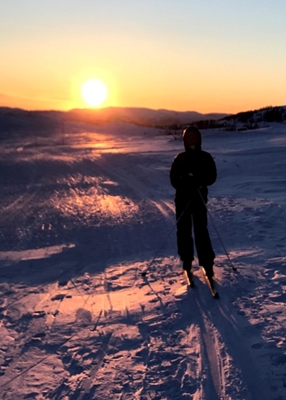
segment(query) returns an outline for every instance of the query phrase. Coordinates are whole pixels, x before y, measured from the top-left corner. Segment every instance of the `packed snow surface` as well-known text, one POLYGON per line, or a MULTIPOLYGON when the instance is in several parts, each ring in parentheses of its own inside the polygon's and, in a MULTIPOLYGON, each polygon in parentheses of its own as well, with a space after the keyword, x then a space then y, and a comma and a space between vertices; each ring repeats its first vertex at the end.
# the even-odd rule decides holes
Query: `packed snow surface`
POLYGON ((0 141, 0 214, 0 399, 24 399, 106 399, 281 400, 286 399, 286 227, 285 195, 286 183, 286 126, 282 124, 246 132, 203 131, 203 148, 212 154, 217 164, 218 180, 210 189, 208 206, 210 234, 216 254, 215 277, 220 298, 213 299, 196 260, 193 265, 195 288, 188 288, 176 251, 174 204, 174 190, 169 183, 169 172, 174 156, 183 149, 182 142, 153 129, 117 124, 96 127, 88 131, 48 137, 32 132, 10 135, 0 141), (148 268, 146 278, 140 274, 148 268))

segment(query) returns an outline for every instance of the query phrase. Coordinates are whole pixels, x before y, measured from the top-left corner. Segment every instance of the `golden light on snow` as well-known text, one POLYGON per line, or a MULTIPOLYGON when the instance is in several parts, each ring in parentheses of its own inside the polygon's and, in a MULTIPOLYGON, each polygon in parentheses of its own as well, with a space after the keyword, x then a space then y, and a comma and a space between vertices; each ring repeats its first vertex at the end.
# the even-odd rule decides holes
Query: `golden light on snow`
MULTIPOLYGON (((60 211, 62 215, 78 218, 79 214, 80 216, 82 225, 92 217, 98 224, 103 219, 109 220, 114 226, 131 219, 138 213, 138 206, 131 199, 117 195, 112 195, 108 194, 108 188, 118 185, 114 181, 105 180, 102 181, 97 178, 86 176, 84 178, 84 183, 87 187, 83 188, 77 187, 71 188, 67 193, 56 193, 51 199, 53 206, 60 211)), ((71 181, 75 186, 83 183, 81 176, 77 176, 71 181)))
POLYGON ((81 91, 82 96, 84 100, 89 106, 93 107, 97 107, 99 106, 106 100, 108 91, 106 86, 101 80, 95 79, 94 79, 86 81, 82 86, 81 91))

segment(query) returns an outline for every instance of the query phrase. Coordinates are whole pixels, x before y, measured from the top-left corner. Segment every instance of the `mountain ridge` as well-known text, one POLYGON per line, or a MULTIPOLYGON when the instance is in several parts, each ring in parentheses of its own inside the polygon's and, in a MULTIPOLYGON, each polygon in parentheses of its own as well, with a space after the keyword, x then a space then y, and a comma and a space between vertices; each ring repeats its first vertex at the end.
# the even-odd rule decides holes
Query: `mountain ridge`
POLYGON ((144 126, 162 128, 166 128, 190 124, 198 120, 206 120, 210 119, 217 120, 230 114, 223 113, 212 113, 204 114, 194 111, 177 111, 162 109, 156 110, 147 108, 131 107, 109 107, 97 109, 73 109, 68 111, 40 110, 29 111, 19 108, 0 107, 0 129, 20 129, 22 124, 31 126, 41 124, 45 125, 50 121, 51 124, 61 121, 67 121, 92 124, 104 124, 114 122, 120 122, 144 126))
POLYGON ((123 123, 155 128, 177 130, 181 129, 189 125, 196 125, 199 129, 214 128, 220 128, 230 130, 238 130, 255 129, 266 123, 273 122, 286 122, 286 106, 269 106, 260 109, 240 112, 235 114, 219 113, 207 113, 205 114, 194 111, 179 111, 163 109, 153 109, 141 107, 109 107, 97 109, 73 109, 68 111, 40 110, 29 111, 20 108, 0 107, 0 132, 9 131, 33 129, 39 129, 45 131, 58 130, 62 124, 68 122, 73 123, 99 125, 111 123, 123 123))

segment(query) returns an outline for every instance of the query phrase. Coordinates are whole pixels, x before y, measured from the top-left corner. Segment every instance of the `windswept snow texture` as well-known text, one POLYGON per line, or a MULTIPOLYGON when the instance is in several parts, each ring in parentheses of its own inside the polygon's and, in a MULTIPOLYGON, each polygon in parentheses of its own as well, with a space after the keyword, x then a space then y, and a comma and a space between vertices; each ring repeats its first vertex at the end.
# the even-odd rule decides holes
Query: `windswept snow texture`
POLYGON ((18 133, 1 139, 0 164, 0 213, 0 311, 0 399, 73 399, 106 399, 281 400, 286 399, 286 254, 286 213, 285 208, 286 170, 286 126, 282 124, 248 132, 203 131, 203 148, 213 154, 218 168, 218 181, 210 188, 208 208, 215 226, 209 221, 210 232, 216 253, 215 276, 220 299, 213 299, 196 261, 193 268, 195 288, 188 288, 176 252, 175 221, 173 200, 174 191, 169 182, 169 170, 174 156, 183 149, 182 142, 155 130, 119 124, 102 126, 87 132, 38 137, 37 132, 18 133), (222 245, 221 240, 238 272, 234 273, 222 245), (147 267, 149 272, 145 278, 140 275, 147 267))

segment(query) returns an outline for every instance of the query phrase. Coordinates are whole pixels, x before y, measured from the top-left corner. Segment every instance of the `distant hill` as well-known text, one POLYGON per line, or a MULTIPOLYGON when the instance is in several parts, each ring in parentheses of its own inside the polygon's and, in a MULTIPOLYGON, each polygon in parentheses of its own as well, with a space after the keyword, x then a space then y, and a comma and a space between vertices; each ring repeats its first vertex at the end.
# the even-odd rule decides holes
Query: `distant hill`
POLYGON ((255 110, 241 112, 232 115, 224 116, 223 118, 214 120, 211 119, 207 120, 199 120, 191 124, 194 125, 201 129, 212 128, 223 128, 226 130, 244 130, 257 129, 266 125, 273 122, 280 123, 286 122, 286 106, 276 106, 274 107, 270 106, 255 110))
POLYGON ((196 126, 201 129, 210 128, 220 128, 228 130, 242 130, 255 129, 265 125, 271 122, 276 122, 281 123, 286 122, 286 106, 279 106, 275 107, 267 107, 257 110, 248 111, 230 115, 225 113, 214 113, 204 114, 193 111, 182 112, 167 110, 156 110, 145 108, 117 107, 111 107, 99 109, 76 109, 68 111, 27 111, 22 109, 14 108, 0 107, 0 132, 36 132, 40 132, 44 135, 49 132, 58 132, 62 129, 63 125, 68 123, 81 129, 81 124, 91 124, 95 125, 118 122, 138 125, 148 127, 175 130, 179 130, 190 124, 196 126))
POLYGON ((275 106, 277 107, 268 106, 257 110, 242 112, 236 114, 231 116, 226 116, 221 120, 224 126, 230 128, 233 130, 241 130, 256 129, 263 126, 273 122, 280 123, 286 122, 286 106, 275 106))
POLYGON ((27 111, 22 109, 14 108, 0 107, 0 132, 23 132, 32 131, 30 132, 39 131, 45 133, 53 131, 58 130, 60 125, 63 118, 63 112, 45 111, 27 111))
POLYGON ((186 125, 198 120, 216 120, 228 115, 224 113, 203 114, 193 111, 181 112, 166 110, 155 110, 144 108, 135 108, 113 107, 98 109, 76 109, 65 112, 57 111, 27 111, 22 109, 14 108, 0 107, 0 131, 10 132, 15 131, 40 130, 43 132, 47 131, 56 130, 60 128, 62 121, 71 122, 93 124, 103 124, 113 122, 121 122, 139 125, 148 127, 165 128, 179 128, 184 125, 186 125))
POLYGON ((66 118, 79 121, 93 123, 104 123, 114 121, 119 122, 130 123, 143 126, 163 128, 186 125, 198 120, 206 120, 211 119, 216 120, 226 116, 226 113, 216 113, 204 114, 193 111, 180 112, 178 111, 172 111, 163 109, 155 110, 146 108, 118 107, 111 107, 96 110, 86 109, 72 110, 66 113, 66 118))

